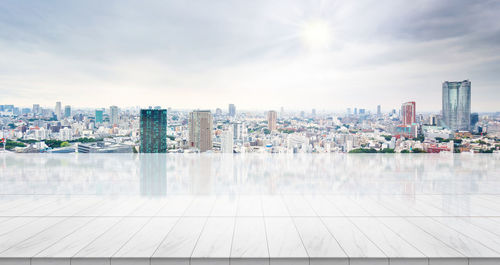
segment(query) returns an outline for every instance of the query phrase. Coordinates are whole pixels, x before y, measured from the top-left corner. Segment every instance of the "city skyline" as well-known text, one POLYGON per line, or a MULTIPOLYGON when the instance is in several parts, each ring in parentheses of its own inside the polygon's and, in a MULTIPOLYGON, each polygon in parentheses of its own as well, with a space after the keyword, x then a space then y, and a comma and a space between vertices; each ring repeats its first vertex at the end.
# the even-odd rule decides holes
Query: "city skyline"
POLYGON ((51 107, 56 100, 73 107, 132 106, 162 105, 176 108, 207 109, 224 108, 231 102, 241 109, 293 109, 344 110, 349 107, 374 109, 381 104, 383 112, 400 106, 401 102, 416 101, 421 111, 439 111, 441 107, 441 88, 444 81, 471 80, 474 84, 471 111, 480 112, 498 111, 500 78, 498 74, 500 66, 499 49, 500 24, 496 19, 500 4, 489 1, 439 1, 421 1, 401 4, 394 1, 362 1, 354 3, 312 1, 272 2, 260 1, 249 3, 222 2, 217 4, 198 2, 188 3, 150 2, 146 5, 125 1, 103 4, 91 1, 70 3, 62 1, 41 3, 29 2, 9 2, 0 6, 0 11, 5 14, 0 23, 0 55, 6 59, 0 62, 2 104, 30 106, 35 103, 51 107))

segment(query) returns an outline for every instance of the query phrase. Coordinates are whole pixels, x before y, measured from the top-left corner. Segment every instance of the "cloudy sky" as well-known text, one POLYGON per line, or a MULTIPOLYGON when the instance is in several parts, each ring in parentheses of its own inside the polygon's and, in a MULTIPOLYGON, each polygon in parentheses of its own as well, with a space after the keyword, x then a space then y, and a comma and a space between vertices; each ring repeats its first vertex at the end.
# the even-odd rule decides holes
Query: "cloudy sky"
POLYGON ((235 103, 239 109, 294 109, 343 110, 348 107, 375 109, 378 103, 385 110, 399 107, 402 102, 412 100, 417 101, 417 111, 438 111, 441 107, 441 85, 443 81, 471 79, 472 83, 472 111, 500 111, 500 0, 435 0, 411 1, 389 0, 326 1, 298 0, 242 0, 198 1, 186 0, 156 1, 65 1, 34 1, 2 0, 0 4, 0 104, 30 105, 36 103, 52 107, 57 100, 76 107, 137 106, 158 105, 179 108, 226 108, 228 103, 235 103))

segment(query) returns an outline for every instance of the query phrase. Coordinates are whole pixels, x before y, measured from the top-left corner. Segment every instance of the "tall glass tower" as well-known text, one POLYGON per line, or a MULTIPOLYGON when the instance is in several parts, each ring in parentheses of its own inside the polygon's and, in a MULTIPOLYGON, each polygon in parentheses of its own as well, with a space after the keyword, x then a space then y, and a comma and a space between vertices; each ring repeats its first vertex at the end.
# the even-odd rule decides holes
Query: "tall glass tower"
POLYGON ((167 109, 142 109, 140 112, 140 133, 141 137, 140 144, 140 153, 167 153, 167 109))
POLYGON ((445 81, 442 86, 442 112, 444 125, 452 131, 470 131, 471 96, 471 83, 468 79, 463 81, 453 82, 445 81))
POLYGON ((95 112, 95 122, 98 123, 102 123, 103 121, 103 112, 105 112, 101 109, 96 109, 95 112))

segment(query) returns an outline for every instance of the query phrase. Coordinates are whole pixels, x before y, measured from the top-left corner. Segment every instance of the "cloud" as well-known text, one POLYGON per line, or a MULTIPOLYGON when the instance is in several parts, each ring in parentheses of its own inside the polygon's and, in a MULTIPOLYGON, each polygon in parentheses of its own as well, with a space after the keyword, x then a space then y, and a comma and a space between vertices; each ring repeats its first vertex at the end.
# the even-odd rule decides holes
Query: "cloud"
POLYGON ((143 105, 159 105, 183 108, 213 108, 235 103, 241 108, 254 109, 286 108, 339 110, 355 106, 373 109, 380 103, 386 109, 396 108, 405 100, 416 100, 420 110, 440 110, 442 80, 472 79, 473 109, 495 112, 500 99, 498 71, 500 67, 500 23, 496 17, 500 12, 499 1, 431 0, 411 1, 368 0, 356 1, 227 1, 81 1, 19 1, 7 0, 0 4, 0 86, 3 104, 9 103, 29 105, 36 102, 51 106, 56 99, 70 105, 97 107, 113 104, 122 106, 143 105), (331 30, 327 49, 312 50, 303 42, 301 29, 312 21, 320 21, 331 30))

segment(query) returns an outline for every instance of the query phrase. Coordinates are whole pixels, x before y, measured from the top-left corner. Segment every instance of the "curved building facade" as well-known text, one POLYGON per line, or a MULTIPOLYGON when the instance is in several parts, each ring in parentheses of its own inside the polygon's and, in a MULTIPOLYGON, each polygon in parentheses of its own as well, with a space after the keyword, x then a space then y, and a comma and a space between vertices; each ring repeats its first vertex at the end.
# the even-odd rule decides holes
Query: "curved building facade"
POLYGON ((452 131, 470 131, 471 96, 471 83, 468 79, 463 81, 453 82, 445 81, 442 86, 442 112, 444 125, 452 131))

